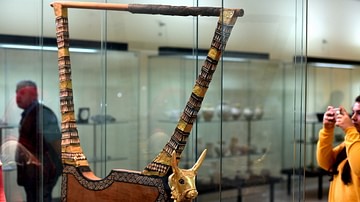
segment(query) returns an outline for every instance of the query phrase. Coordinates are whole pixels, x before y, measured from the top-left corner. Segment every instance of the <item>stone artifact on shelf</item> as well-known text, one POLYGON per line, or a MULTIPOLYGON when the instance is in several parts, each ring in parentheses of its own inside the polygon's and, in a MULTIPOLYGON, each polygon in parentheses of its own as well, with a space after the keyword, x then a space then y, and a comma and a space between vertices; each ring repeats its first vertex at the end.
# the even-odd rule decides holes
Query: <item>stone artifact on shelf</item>
POLYGON ((209 105, 204 105, 201 110, 201 114, 204 120, 204 121, 208 122, 212 120, 214 116, 215 112, 215 108, 209 105))
POLYGON ((78 120, 76 120, 80 123, 87 123, 89 122, 90 114, 90 108, 88 107, 81 107, 83 108, 79 108, 78 116, 78 120))
POLYGON ((94 122, 92 123, 96 123, 101 124, 108 122, 109 123, 115 122, 116 120, 116 118, 112 116, 107 114, 108 115, 96 114, 98 115, 94 115, 89 118, 94 122))
POLYGON ((235 156, 235 155, 239 155, 240 154, 241 146, 239 144, 239 139, 236 137, 232 137, 230 141, 229 146, 230 155, 235 156))
POLYGON ((205 157, 206 150, 202 153, 192 169, 179 169, 177 166, 190 134, 203 100, 219 61, 224 50, 232 29, 238 17, 243 15, 243 9, 228 9, 208 7, 193 7, 158 5, 124 4, 61 1, 52 3, 56 17, 56 32, 58 52, 58 66, 59 70, 62 141, 62 154, 63 170, 61 186, 61 201, 128 201, 157 202, 164 201, 185 202, 192 201, 198 194, 195 185, 195 178, 198 168, 205 157), (87 159, 81 147, 75 117, 73 97, 73 88, 71 76, 70 48, 68 17, 68 8, 74 8, 108 10, 128 11, 134 13, 191 16, 220 16, 217 25, 209 51, 185 108, 182 113, 172 136, 157 156, 141 172, 119 169, 114 169, 103 179, 96 176, 91 170, 87 159))

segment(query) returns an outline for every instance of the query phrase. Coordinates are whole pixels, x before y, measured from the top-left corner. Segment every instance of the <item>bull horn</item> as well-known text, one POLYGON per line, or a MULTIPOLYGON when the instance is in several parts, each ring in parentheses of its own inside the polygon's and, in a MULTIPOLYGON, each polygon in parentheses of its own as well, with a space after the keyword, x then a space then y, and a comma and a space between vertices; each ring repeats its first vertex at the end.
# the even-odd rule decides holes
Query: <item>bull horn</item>
POLYGON ((178 169, 179 171, 178 164, 175 150, 172 152, 171 165, 173 173, 177 173, 179 172, 178 169))
POLYGON ((205 158, 207 151, 207 149, 204 149, 204 150, 201 154, 199 158, 192 168, 190 169, 193 170, 195 172, 197 172, 198 168, 199 169, 203 162, 205 158))

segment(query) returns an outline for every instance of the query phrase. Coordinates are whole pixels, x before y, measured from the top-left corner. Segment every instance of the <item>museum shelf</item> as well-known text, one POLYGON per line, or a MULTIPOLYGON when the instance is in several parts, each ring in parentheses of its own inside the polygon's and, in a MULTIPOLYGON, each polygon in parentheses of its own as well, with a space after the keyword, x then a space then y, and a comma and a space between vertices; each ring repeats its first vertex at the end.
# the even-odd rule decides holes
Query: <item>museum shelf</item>
MULTIPOLYGON (((245 123, 247 132, 246 137, 245 143, 241 144, 235 145, 237 150, 237 154, 231 154, 231 149, 229 145, 231 140, 227 140, 228 144, 222 146, 223 152, 220 152, 220 145, 212 145, 213 148, 206 147, 206 145, 201 146, 200 150, 205 148, 209 151, 207 156, 206 161, 210 162, 219 160, 219 158, 223 158, 225 161, 237 158, 245 158, 246 162, 246 172, 252 173, 251 168, 252 161, 251 156, 259 156, 269 154, 268 148, 257 148, 252 145, 252 141, 251 139, 254 134, 252 134, 252 129, 254 122, 258 122, 269 121, 274 120, 270 118, 262 117, 261 118, 253 119, 240 118, 236 120, 233 119, 225 121, 218 119, 207 121, 201 119, 197 121, 193 124, 205 125, 207 127, 212 124, 217 124, 221 123, 226 127, 237 127, 235 126, 230 126, 241 122, 245 123)), ((163 123, 176 125, 177 121, 173 120, 163 120, 163 119, 158 122, 163 123)), ((195 161, 195 159, 186 159, 187 162, 195 161)))
POLYGON ((14 124, 0 123, 0 142, 1 140, 0 144, 1 143, 4 137, 3 138, 3 134, 4 132, 2 131, 13 129, 18 128, 18 124, 14 124))

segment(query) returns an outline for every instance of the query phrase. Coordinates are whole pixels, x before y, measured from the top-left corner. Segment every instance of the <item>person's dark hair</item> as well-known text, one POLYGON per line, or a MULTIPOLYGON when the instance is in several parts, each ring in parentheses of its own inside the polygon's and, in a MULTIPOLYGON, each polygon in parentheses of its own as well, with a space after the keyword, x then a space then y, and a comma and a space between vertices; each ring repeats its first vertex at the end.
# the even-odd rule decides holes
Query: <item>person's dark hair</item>
MULTIPOLYGON (((331 175, 330 181, 332 181, 334 176, 335 174, 336 176, 339 172, 338 170, 338 166, 347 156, 346 151, 346 147, 344 147, 336 157, 335 161, 330 171, 329 172, 330 177, 331 175)), ((345 185, 346 185, 350 184, 352 180, 351 177, 351 169, 348 160, 346 160, 341 177, 342 180, 345 185)))
POLYGON ((360 102, 360 95, 355 98, 355 102, 360 102))
POLYGON ((22 88, 27 87, 35 87, 33 88, 37 89, 37 87, 36 83, 30 80, 23 80, 19 82, 18 82, 16 86, 16 91, 17 91, 22 88))
MULTIPOLYGON (((346 148, 345 146, 336 157, 335 161, 330 171, 330 177, 331 175, 330 181, 334 180, 333 179, 333 176, 338 174, 339 173, 338 169, 338 165, 345 159, 347 158, 346 148)), ((350 184, 352 180, 351 177, 351 168, 347 159, 346 162, 344 165, 343 171, 341 177, 341 178, 345 185, 346 185, 350 184)), ((355 98, 355 102, 360 102, 360 95, 355 98)))

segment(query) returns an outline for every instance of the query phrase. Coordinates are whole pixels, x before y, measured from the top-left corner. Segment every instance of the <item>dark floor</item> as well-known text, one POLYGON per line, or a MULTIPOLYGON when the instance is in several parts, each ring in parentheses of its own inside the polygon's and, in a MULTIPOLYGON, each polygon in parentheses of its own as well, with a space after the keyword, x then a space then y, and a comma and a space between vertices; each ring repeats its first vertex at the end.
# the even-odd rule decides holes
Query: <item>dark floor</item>
MULTIPOLYGON (((305 185, 298 183, 294 181, 295 189, 294 188, 289 196, 287 193, 287 186, 285 180, 282 182, 275 185, 274 192, 274 197, 273 202, 300 202, 304 201, 309 202, 327 202, 328 186, 328 181, 324 180, 323 185, 323 191, 322 198, 318 200, 318 183, 317 178, 310 178, 306 180, 305 185), (301 191, 304 189, 305 186, 305 191, 301 191), (298 187, 301 186, 301 188, 298 187)), ((270 197, 269 190, 269 186, 259 186, 250 188, 243 189, 243 193, 242 202, 271 202, 270 197)), ((226 191, 222 192, 221 199, 222 202, 239 202, 236 189, 231 191, 226 191)), ((205 195, 199 195, 197 202, 217 202, 221 200, 219 194, 207 194, 205 195)))
MULTIPOLYGON (((318 200, 318 183, 317 178, 310 178, 305 180, 305 182, 299 182, 293 179, 292 183, 294 188, 288 196, 287 191, 287 185, 286 180, 283 180, 279 183, 275 184, 274 189, 274 197, 273 202, 327 202, 327 198, 329 183, 324 177, 323 184, 323 191, 322 198, 318 200), (305 189, 305 191, 301 190, 305 189)), ((269 185, 265 185, 261 186, 254 186, 250 188, 242 188, 242 196, 241 200, 238 200, 238 190, 223 191, 220 197, 220 193, 208 194, 202 194, 200 193, 196 201, 197 202, 257 202, 271 202, 270 198, 269 185)), ((55 198, 52 202, 61 202, 60 198, 55 198)), ((24 201, 18 200, 8 200, 8 202, 22 202, 24 201)))

